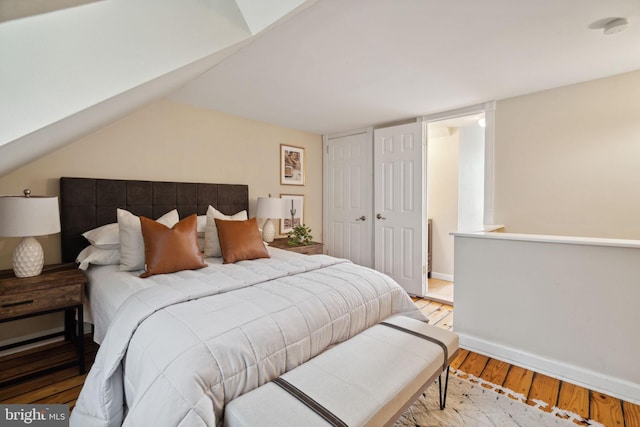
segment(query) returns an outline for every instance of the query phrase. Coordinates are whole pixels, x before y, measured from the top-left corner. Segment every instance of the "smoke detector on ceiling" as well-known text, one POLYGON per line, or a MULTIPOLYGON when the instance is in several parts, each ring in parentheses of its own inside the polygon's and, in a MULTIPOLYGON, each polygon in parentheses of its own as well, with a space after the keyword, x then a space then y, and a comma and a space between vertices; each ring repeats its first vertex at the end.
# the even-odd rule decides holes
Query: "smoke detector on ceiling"
POLYGON ((605 35, 615 34, 624 30, 629 26, 627 18, 616 18, 604 24, 603 31, 605 35))

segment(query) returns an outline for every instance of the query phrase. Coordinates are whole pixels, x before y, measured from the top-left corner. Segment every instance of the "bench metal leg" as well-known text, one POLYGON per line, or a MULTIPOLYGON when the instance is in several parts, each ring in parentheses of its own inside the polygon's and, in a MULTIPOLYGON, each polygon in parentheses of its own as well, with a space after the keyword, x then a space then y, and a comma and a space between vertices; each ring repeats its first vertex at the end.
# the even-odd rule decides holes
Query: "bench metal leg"
POLYGON ((444 394, 443 394, 441 377, 442 379, 442 374, 438 377, 439 389, 439 397, 440 409, 443 410, 445 409, 447 393, 449 376, 449 366, 447 366, 446 372, 446 376, 444 390, 444 394))

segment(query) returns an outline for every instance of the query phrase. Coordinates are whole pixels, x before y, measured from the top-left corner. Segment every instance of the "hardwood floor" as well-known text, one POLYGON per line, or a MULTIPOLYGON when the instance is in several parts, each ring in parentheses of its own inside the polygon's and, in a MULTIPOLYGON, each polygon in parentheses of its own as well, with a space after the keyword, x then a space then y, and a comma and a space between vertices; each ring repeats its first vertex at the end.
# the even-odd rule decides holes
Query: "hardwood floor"
POLYGON ((427 293, 425 297, 426 299, 450 305, 454 305, 454 286, 453 282, 433 278, 429 278, 427 282, 427 293))
MULTIPOLYGON (((509 390, 520 395, 529 404, 550 412, 555 407, 573 412, 586 419, 597 421, 608 427, 640 427, 640 406, 636 405, 593 391, 466 350, 462 348, 452 365, 459 376, 472 376, 484 386, 505 394, 509 390)), ((69 404, 72 410, 87 374, 79 375, 77 367, 72 367, 23 381, 0 388, 0 403, 56 403, 69 404)), ((34 349, 0 358, 0 382, 4 382, 45 367, 50 367, 67 363, 75 358, 74 350, 70 343, 58 342, 34 349)), ((454 316, 453 306, 421 299, 415 299, 416 303, 434 325, 451 330, 453 326, 454 316)), ((86 368, 91 368, 98 346, 87 337, 85 343, 86 368)))
MULTIPOLYGON (((87 374, 79 375, 78 366, 75 366, 36 376, 30 379, 23 380, 11 385, 0 388, 0 403, 45 403, 68 404, 73 408, 87 374)), ((0 383, 15 381, 17 377, 21 377, 45 369, 54 369, 76 360, 76 354, 74 346, 69 342, 61 342, 49 344, 25 351, 4 356, 0 360, 0 383)), ((93 363, 98 347, 88 335, 85 339, 85 364, 87 371, 93 363)))

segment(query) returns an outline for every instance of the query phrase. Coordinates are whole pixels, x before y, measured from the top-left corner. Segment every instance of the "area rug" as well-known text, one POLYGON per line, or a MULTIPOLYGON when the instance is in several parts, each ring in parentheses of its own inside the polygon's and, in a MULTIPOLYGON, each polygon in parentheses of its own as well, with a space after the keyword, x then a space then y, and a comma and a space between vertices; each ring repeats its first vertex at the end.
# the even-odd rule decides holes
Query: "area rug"
POLYGON ((417 427, 466 426, 473 427, 492 426, 517 427, 542 426, 577 426, 574 420, 586 425, 600 426, 601 424, 583 419, 578 415, 554 408, 551 413, 544 411, 537 406, 530 406, 523 402, 517 394, 498 386, 492 385, 476 378, 469 378, 466 374, 453 372, 449 380, 448 393, 445 410, 439 410, 438 386, 437 382, 430 386, 417 402, 408 409, 396 423, 393 427, 417 427), (458 375, 467 377, 462 379, 458 375))

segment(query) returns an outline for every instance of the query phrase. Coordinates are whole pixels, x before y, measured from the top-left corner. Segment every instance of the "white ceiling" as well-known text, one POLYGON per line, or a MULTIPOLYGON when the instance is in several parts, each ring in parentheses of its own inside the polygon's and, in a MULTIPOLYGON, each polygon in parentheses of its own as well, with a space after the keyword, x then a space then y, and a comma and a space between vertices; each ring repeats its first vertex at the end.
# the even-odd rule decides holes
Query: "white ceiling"
POLYGON ((248 45, 172 95, 174 100, 314 133, 339 132, 505 98, 640 69, 640 0, 320 0, 288 21, 265 32, 248 45), (603 19, 625 16, 630 23, 628 30, 606 37, 601 30, 603 19))
POLYGON ((113 121, 148 103, 165 97, 248 43, 258 31, 284 21, 306 7, 312 0, 269 0, 267 10, 263 0, 115 0, 94 2, 84 0, 0 0, 0 19, 6 17, 7 21, 0 24, 0 176, 53 151, 92 131, 113 121))

